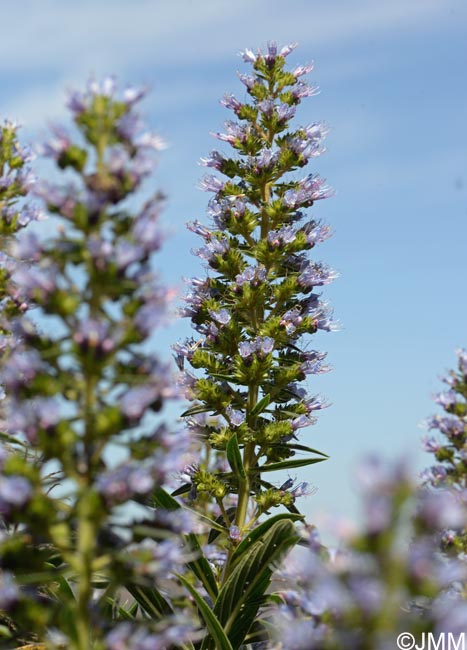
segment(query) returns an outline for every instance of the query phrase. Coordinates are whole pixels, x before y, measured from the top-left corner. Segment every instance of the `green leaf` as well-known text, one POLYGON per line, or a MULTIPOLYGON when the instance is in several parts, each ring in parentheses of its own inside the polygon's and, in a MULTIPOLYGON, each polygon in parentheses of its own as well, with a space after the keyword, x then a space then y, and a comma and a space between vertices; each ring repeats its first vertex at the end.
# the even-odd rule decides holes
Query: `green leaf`
MULTIPOLYGON (((291 546, 295 545, 299 539, 289 515, 288 519, 276 520, 262 537, 253 542, 243 553, 224 584, 215 603, 213 611, 228 636, 234 650, 240 648, 256 618, 259 608, 264 601, 265 594, 270 584, 273 567, 291 546)), ((207 638, 202 646, 202 650, 212 650, 212 645, 207 638)))
POLYGON ((205 405, 196 405, 183 412, 180 417, 188 417, 188 416, 207 412, 213 409, 210 409, 212 408, 205 405))
POLYGON ((217 618, 211 609, 198 592, 183 576, 179 575, 177 577, 188 590, 195 601, 201 616, 204 620, 211 636, 215 643, 216 650, 233 650, 230 642, 217 618))
POLYGON ((62 603, 67 600, 76 601, 75 594, 69 582, 62 574, 53 563, 49 562, 45 562, 44 565, 52 570, 56 571, 56 574, 54 580, 58 585, 58 589, 54 591, 54 595, 59 597, 59 599, 62 603))
POLYGON ((250 415, 253 417, 257 416, 265 410, 269 404, 271 399, 270 394, 266 394, 255 406, 252 410, 250 415))
POLYGON ((227 458, 231 467, 233 471, 236 476, 242 479, 246 479, 246 474, 244 469, 240 451, 238 443, 238 439, 236 434, 232 435, 227 444, 226 449, 227 458))
POLYGON ((151 588, 131 583, 129 583, 124 586, 142 609, 153 619, 159 620, 174 613, 170 604, 156 588, 151 587, 151 588))
POLYGON ((187 537, 190 547, 196 555, 196 558, 187 564, 202 583, 211 599, 215 601, 218 594, 218 589, 217 582, 213 573, 211 566, 204 555, 196 535, 191 533, 187 537))
MULTIPOLYGON (((217 583, 212 570, 211 566, 204 556, 196 534, 190 533, 185 538, 189 546, 196 556, 194 560, 190 561, 188 565, 198 578, 203 584, 209 595, 214 601, 217 597, 218 591, 217 583)), ((194 513, 200 518, 207 521, 212 528, 218 528, 222 533, 226 530, 208 517, 201 515, 181 504, 176 500, 162 488, 157 488, 152 496, 153 504, 157 507, 165 508, 166 510, 173 511, 182 508, 194 513)))
POLYGON ((8 443, 12 445, 20 446, 22 447, 26 447, 25 443, 22 442, 14 437, 2 432, 0 432, 0 441, 8 443))
POLYGON ((209 376, 215 379, 217 379, 223 381, 227 381, 233 383, 238 383, 238 380, 236 380, 235 376, 231 375, 224 374, 218 373, 209 373, 209 376))
POLYGON ((103 613, 107 618, 111 619, 115 619, 115 613, 117 613, 120 620, 133 621, 139 605, 139 603, 135 600, 131 606, 127 608, 121 605, 113 598, 109 596, 105 596, 104 601, 103 613))
POLYGON ((314 453, 322 456, 328 459, 329 455, 325 454, 325 453, 310 447, 304 445, 298 444, 286 444, 284 445, 278 445, 281 447, 298 451, 304 451, 308 453, 314 453))
MULTIPOLYGON (((209 533, 208 540, 208 544, 213 543, 218 536, 219 536, 220 532, 227 532, 225 527, 222 527, 222 524, 225 520, 222 514, 216 518, 215 522, 217 526, 216 528, 213 527, 209 533), (221 527, 222 531, 219 530, 219 527, 221 527)), ((230 521, 233 521, 235 517, 237 511, 237 507, 233 506, 226 510, 227 515, 230 521)))
POLYGON ((189 507, 182 503, 180 503, 173 498, 173 492, 171 496, 162 488, 157 488, 152 496, 153 506, 157 508, 158 507, 171 511, 181 508, 191 513, 196 517, 200 519, 211 527, 216 529, 220 532, 225 532, 225 527, 220 524, 217 524, 216 521, 205 515, 189 507))
POLYGON ((293 468, 305 466, 325 461, 328 458, 305 458, 299 459, 287 460, 264 465, 256 469, 256 471, 267 472, 276 471, 286 469, 293 469, 293 468))
POLYGON ((181 504, 162 488, 158 487, 153 493, 152 496, 153 506, 162 508, 169 511, 173 511, 181 508, 181 504))
POLYGON ((171 494, 173 497, 178 496, 189 493, 192 487, 190 483, 186 483, 181 486, 172 492, 171 494))
POLYGON ((233 566, 252 544, 259 540, 279 521, 288 520, 293 522, 302 520, 306 517, 300 514, 281 513, 281 514, 276 515, 269 518, 250 531, 247 536, 243 539, 234 552, 231 559, 231 566, 233 566))

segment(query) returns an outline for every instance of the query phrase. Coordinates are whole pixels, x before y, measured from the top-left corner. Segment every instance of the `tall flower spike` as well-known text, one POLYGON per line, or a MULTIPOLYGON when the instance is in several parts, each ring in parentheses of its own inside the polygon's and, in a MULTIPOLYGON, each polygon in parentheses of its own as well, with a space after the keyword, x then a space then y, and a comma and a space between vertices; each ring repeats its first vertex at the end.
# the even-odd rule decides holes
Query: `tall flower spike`
POLYGON ((465 519, 465 508, 447 491, 433 493, 425 488, 420 492, 410 479, 406 464, 400 461, 390 464, 373 457, 362 463, 359 473, 364 517, 361 525, 350 533, 348 525, 344 539, 338 541, 338 548, 327 550, 320 542, 316 528, 310 526, 305 537, 309 549, 304 554, 288 556, 281 572, 276 573, 276 583, 281 599, 275 615, 269 611, 277 643, 275 650, 339 650, 343 648, 389 648, 395 639, 409 639, 442 638, 440 633, 464 634, 466 604, 463 589, 467 575, 465 562, 457 558, 445 558, 439 552, 439 538, 445 527, 457 529, 465 519))
POLYGON ((299 79, 308 69, 285 70, 286 56, 295 48, 292 44, 281 49, 272 41, 264 52, 246 49, 241 56, 252 68, 251 73, 238 75, 252 101, 243 102, 227 94, 221 103, 233 112, 238 121, 226 121, 224 132, 213 135, 233 148, 232 153, 214 151, 200 162, 214 171, 203 178, 200 188, 214 194, 207 207, 214 224, 210 228, 195 222, 187 226, 202 238, 203 246, 193 252, 204 261, 208 271, 206 280, 191 280, 183 315, 190 317, 197 334, 196 347, 191 340, 176 346, 177 358, 204 372, 201 378, 184 378, 195 403, 184 415, 206 448, 206 458, 182 488, 204 512, 221 520, 226 529, 215 542, 227 551, 227 560, 218 577, 221 585, 230 577, 233 549, 264 514, 281 505, 296 517, 298 497, 311 493, 303 483, 292 492, 276 487, 263 478, 266 472, 309 465, 326 459, 326 455, 297 442, 298 431, 316 422, 310 415, 310 400, 297 388, 309 375, 324 372, 323 353, 307 351, 309 335, 334 329, 330 310, 312 289, 328 284, 338 275, 329 267, 308 257, 308 252, 329 235, 328 227, 317 221, 307 219, 305 209, 333 193, 319 176, 294 174, 323 152, 322 141, 327 129, 319 122, 296 128, 291 122, 302 97, 313 92, 299 79), (200 413, 213 414, 204 425, 198 420, 200 413), (224 460, 217 472, 214 465, 220 459, 224 460))
MULTIPOLYGON (((81 137, 78 141, 57 128, 43 151, 75 179, 66 186, 39 184, 36 191, 62 226, 44 242, 31 238, 17 245, 17 254, 34 266, 23 266, 13 272, 13 288, 21 300, 33 299, 42 316, 40 332, 25 318, 18 319, 14 327, 20 341, 4 364, 0 380, 11 397, 6 418, 9 434, 36 451, 33 463, 28 463, 20 453, 1 458, 0 513, 14 528, 14 536, 0 540, 1 569, 9 571, 23 589, 9 590, 8 608, 15 622, 14 635, 45 643, 48 627, 56 628, 57 647, 81 650, 122 647, 127 629, 123 624, 110 631, 111 626, 120 621, 119 592, 123 586, 137 598, 166 579, 167 571, 181 573, 185 556, 179 524, 148 506, 149 499, 187 465, 190 437, 184 432, 176 434, 157 422, 157 415, 166 401, 179 395, 168 369, 147 344, 164 319, 169 293, 152 270, 152 253, 161 246, 160 217, 162 196, 156 195, 134 214, 127 203, 154 165, 148 150, 159 140, 141 133, 135 105, 143 93, 134 90, 118 96, 113 78, 100 83, 93 81, 85 93, 73 95, 70 105, 81 137), (119 507, 137 503, 145 508, 144 528, 138 532, 132 514, 122 521, 119 507), (124 456, 118 464, 111 450, 121 447, 124 456), (44 470, 52 465, 56 473, 49 479, 44 478, 44 470)), ((166 610, 174 614, 163 622, 135 619, 128 632, 143 643, 165 646, 174 628, 184 640, 192 627, 180 611, 166 603, 166 610)), ((10 647, 25 645, 11 638, 10 647)), ((48 638, 46 647, 56 647, 48 638)))
MULTIPOLYGON (((431 431, 436 431, 440 435, 436 438, 431 435, 424 438, 424 450, 434 456, 437 463, 422 472, 422 479, 425 484, 437 489, 448 489, 454 492, 460 501, 467 503, 467 350, 460 348, 457 352, 458 363, 457 369, 449 372, 443 379, 447 386, 447 390, 436 395, 434 400, 444 411, 444 415, 435 415, 428 419, 425 426, 431 431)), ((467 521, 465 521, 461 531, 447 530, 442 542, 445 551, 467 554, 467 521)))

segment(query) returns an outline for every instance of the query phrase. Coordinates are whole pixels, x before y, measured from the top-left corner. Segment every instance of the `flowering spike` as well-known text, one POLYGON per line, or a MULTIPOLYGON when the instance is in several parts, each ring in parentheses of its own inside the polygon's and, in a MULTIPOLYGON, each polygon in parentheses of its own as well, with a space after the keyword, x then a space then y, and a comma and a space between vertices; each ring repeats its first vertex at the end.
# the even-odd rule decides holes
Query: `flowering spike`
MULTIPOLYGON (((323 263, 308 260, 307 252, 330 236, 329 226, 315 220, 306 220, 304 209, 333 194, 316 173, 297 178, 291 175, 323 152, 322 141, 328 130, 321 122, 297 128, 290 126, 301 98, 314 93, 299 79, 312 67, 301 67, 292 72, 285 71, 285 59, 296 46, 279 47, 271 40, 265 51, 246 49, 241 56, 253 68, 249 74, 238 74, 252 101, 242 104, 232 95, 225 95, 222 104, 234 112, 239 121, 226 121, 224 132, 212 134, 232 147, 232 153, 214 151, 200 162, 218 173, 204 177, 200 188, 214 193, 207 206, 214 225, 208 228, 195 221, 187 227, 203 239, 203 246, 193 252, 207 262, 209 273, 205 280, 191 280, 183 314, 190 317, 199 337, 195 348, 190 340, 175 347, 179 368, 187 363, 205 373, 198 379, 186 374, 183 380, 194 402, 187 416, 187 424, 206 446, 206 460, 190 479, 190 499, 209 506, 213 517, 220 517, 226 525, 222 543, 232 547, 262 515, 278 505, 295 510, 295 500, 314 491, 303 481, 294 488, 277 490, 261 482, 262 471, 293 464, 298 431, 315 423, 314 412, 324 407, 323 399, 309 398, 299 384, 309 376, 327 372, 323 353, 305 350, 306 336, 321 330, 330 331, 336 328, 330 309, 312 288, 329 284, 338 274, 323 263), (212 420, 193 413, 213 413, 212 420)), ((223 575, 229 576, 228 560, 223 575)))

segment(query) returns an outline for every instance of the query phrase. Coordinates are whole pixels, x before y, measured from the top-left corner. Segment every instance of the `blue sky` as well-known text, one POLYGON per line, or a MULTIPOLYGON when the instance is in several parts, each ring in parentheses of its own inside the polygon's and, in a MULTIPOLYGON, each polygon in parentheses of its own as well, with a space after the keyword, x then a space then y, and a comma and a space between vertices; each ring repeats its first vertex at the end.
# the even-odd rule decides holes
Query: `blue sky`
MULTIPOLYGON (((217 145, 209 135, 231 116, 217 102, 225 91, 245 96, 235 72, 247 68, 238 56, 240 49, 262 47, 270 38, 284 44, 298 40, 300 47, 289 57, 292 64, 316 62, 310 80, 320 84, 321 94, 302 103, 298 118, 303 124, 324 119, 331 127, 326 154, 309 165, 309 171, 322 174, 336 190, 336 197, 316 204, 309 215, 329 221, 335 233, 318 251, 319 258, 337 268, 342 276, 325 291, 344 327, 341 332, 316 336, 315 346, 328 352, 334 372, 315 378, 310 391, 324 393, 334 405, 321 416, 318 425, 303 432, 303 439, 333 456, 329 461, 297 475, 320 488, 317 494, 306 501, 306 511, 355 512, 355 488, 350 468, 364 451, 412 455, 417 468, 430 461, 420 453, 420 421, 435 410, 430 396, 441 387, 437 376, 455 363, 454 348, 467 345, 467 83, 467 3, 463 0, 293 0, 289 3, 259 0, 153 1, 86 0, 79 2, 52 0, 3 2, 4 27, 0 44, 0 114, 22 121, 24 137, 35 141, 43 136, 47 122, 63 119, 64 89, 83 86, 89 75, 116 74, 122 82, 145 83, 152 88, 144 107, 149 123, 170 142, 170 148, 162 154, 154 183, 170 196, 164 220, 171 236, 159 260, 165 279, 180 288, 180 276, 201 275, 200 260, 189 254, 197 239, 183 228, 186 220, 204 219, 208 196, 195 187, 203 171, 197 160, 217 145)), ((179 322, 161 336, 161 347, 190 334, 188 323, 179 322)))

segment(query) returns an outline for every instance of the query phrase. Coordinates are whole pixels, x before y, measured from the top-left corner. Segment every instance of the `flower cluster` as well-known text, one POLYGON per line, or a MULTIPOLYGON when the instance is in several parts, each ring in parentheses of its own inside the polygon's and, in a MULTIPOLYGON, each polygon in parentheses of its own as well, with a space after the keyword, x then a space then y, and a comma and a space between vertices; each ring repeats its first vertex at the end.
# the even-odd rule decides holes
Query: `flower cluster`
MULTIPOLYGON (((424 438, 424 447, 426 451, 434 456, 437 463, 422 473, 423 482, 434 488, 447 489, 452 490, 460 501, 467 503, 467 350, 460 348, 457 352, 458 362, 457 371, 451 371, 443 379, 449 389, 436 395, 435 402, 443 408, 445 415, 433 415, 426 423, 427 428, 438 432, 438 438, 431 435, 424 438)), ((464 525, 462 532, 456 532, 447 528, 443 537, 443 548, 465 554, 467 550, 467 527, 464 525)))
POLYGON ((199 337, 174 346, 180 368, 186 362, 205 373, 200 379, 186 371, 183 380, 187 396, 195 403, 186 413, 189 424, 212 453, 227 454, 230 471, 214 471, 206 463, 190 476, 198 498, 212 498, 224 513, 225 539, 233 545, 229 532, 233 524, 242 537, 261 515, 279 504, 296 513, 295 496, 261 479, 264 472, 301 466, 326 459, 325 455, 295 441, 298 429, 315 423, 310 411, 324 407, 324 402, 312 404, 299 384, 312 375, 326 371, 323 353, 306 349, 306 335, 337 329, 330 308, 313 289, 329 284, 338 274, 321 262, 309 258, 308 252, 330 236, 329 226, 306 216, 305 209, 333 193, 318 175, 297 176, 291 175, 324 151, 322 143, 328 128, 319 122, 296 128, 290 123, 302 98, 315 94, 317 89, 301 79, 313 66, 301 66, 287 71, 286 59, 296 45, 280 48, 270 42, 265 52, 245 50, 242 59, 253 67, 252 75, 238 75, 252 102, 243 102, 232 95, 225 96, 221 104, 233 111, 238 121, 227 120, 224 132, 212 134, 220 141, 228 143, 234 150, 231 156, 215 150, 201 160, 201 164, 223 175, 208 174, 202 179, 201 188, 214 194, 207 207, 214 226, 208 227, 195 220, 187 226, 204 241, 194 253, 207 263, 208 277, 187 280, 190 288, 182 314, 190 318, 199 337), (205 427, 192 417, 204 413, 213 414, 205 427))
MULTIPOLYGON (((1 369, 0 380, 9 396, 5 418, 8 434, 35 452, 32 463, 18 453, 2 454, 0 482, 0 512, 5 522, 15 525, 15 533, 2 539, 0 551, 5 578, 0 594, 14 623, 12 637, 45 640, 47 627, 56 632, 48 647, 65 647, 76 650, 123 647, 124 630, 109 632, 110 619, 127 620, 118 604, 122 586, 137 595, 165 580, 167 570, 182 572, 186 554, 182 536, 150 506, 152 496, 186 465, 191 444, 187 432, 173 432, 156 420, 165 401, 179 395, 168 368, 152 350, 150 339, 166 318, 166 307, 171 294, 160 282, 151 265, 152 254, 161 247, 160 215, 163 197, 157 193, 134 215, 125 204, 153 169, 151 150, 162 148, 159 137, 143 130, 135 107, 145 92, 131 88, 118 95, 113 78, 99 83, 92 81, 85 92, 71 95, 69 104, 80 139, 57 127, 41 151, 75 179, 64 186, 39 182, 34 190, 61 226, 45 240, 33 235, 19 241, 14 251, 21 264, 11 272, 10 286, 21 303, 33 300, 41 316, 38 327, 26 317, 9 319, 18 342, 1 369), (122 519, 122 506, 134 503, 146 506, 144 525, 138 529, 127 517, 122 519), (120 446, 124 460, 117 462, 114 457, 120 446), (45 471, 53 466, 53 477, 45 481, 45 471)), ((155 621, 134 632, 137 637, 166 641, 167 628, 155 621)), ((192 627, 182 611, 176 612, 167 604, 179 623, 192 627)), ((25 178, 7 183, 6 188, 25 188, 25 178)), ((21 167, 25 155, 18 149, 17 168, 21 167)), ((141 609, 157 620, 152 606, 141 609)), ((20 218, 11 209, 11 223, 20 218)))
MULTIPOLYGON (((8 350, 14 347, 15 339, 11 331, 11 319, 19 316, 26 311, 28 305, 11 281, 12 276, 21 266, 17 258, 19 244, 17 238, 18 233, 33 221, 40 220, 44 216, 40 209, 29 200, 31 193, 34 188, 36 180, 30 168, 30 163, 33 157, 32 152, 18 141, 18 125, 7 120, 0 127, 0 234, 2 241, 2 249, 0 255, 1 270, 0 277, 0 316, 1 354, 4 358, 8 350)), ((29 240, 35 237, 29 234, 29 240)))
POLYGON ((465 564, 456 558, 449 560, 439 552, 439 538, 445 527, 459 528, 465 520, 465 508, 447 491, 433 493, 425 489, 418 493, 410 478, 405 463, 384 464, 379 459, 371 458, 360 469, 360 481, 362 485, 364 518, 361 531, 346 525, 345 539, 339 548, 327 550, 322 546, 315 528, 309 528, 307 554, 289 558, 277 583, 283 603, 273 619, 277 632, 277 650, 288 650, 380 648, 391 647, 400 633, 412 634, 415 639, 422 640, 424 633, 437 635, 444 633, 461 634, 465 629, 466 602, 463 598, 463 586, 467 577, 465 564))

